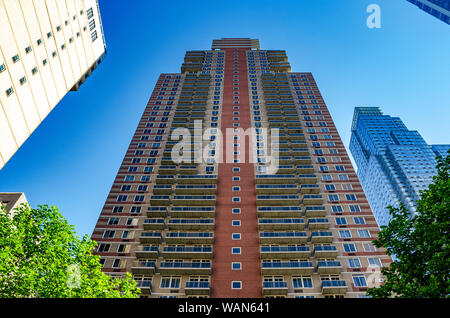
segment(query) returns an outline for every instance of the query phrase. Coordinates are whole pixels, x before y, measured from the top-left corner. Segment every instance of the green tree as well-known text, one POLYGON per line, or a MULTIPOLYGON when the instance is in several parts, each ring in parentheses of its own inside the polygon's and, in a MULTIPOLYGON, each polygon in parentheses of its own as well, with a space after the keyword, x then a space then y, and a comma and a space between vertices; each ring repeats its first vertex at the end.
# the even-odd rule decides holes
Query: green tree
POLYGON ((40 206, 36 209, 32 209, 29 205, 24 204, 8 213, 2 208, 0 212, 0 297, 7 298, 28 298, 32 297, 51 298, 136 298, 140 292, 130 274, 126 274, 121 278, 112 278, 102 272, 98 254, 93 256, 93 251, 97 243, 91 240, 87 235, 80 239, 76 236, 74 227, 67 222, 56 207, 40 206))
POLYGON ((412 298, 421 297, 436 298, 450 296, 450 183, 449 175, 450 169, 450 154, 444 159, 438 156, 437 174, 427 189, 421 192, 421 196, 417 203, 417 214, 413 215, 402 205, 398 208, 388 207, 391 217, 390 223, 381 229, 378 239, 374 241, 374 246, 386 248, 387 254, 393 256, 394 260, 389 266, 382 269, 382 273, 385 277, 385 281, 381 287, 368 289, 367 294, 373 297, 405 297, 412 298))

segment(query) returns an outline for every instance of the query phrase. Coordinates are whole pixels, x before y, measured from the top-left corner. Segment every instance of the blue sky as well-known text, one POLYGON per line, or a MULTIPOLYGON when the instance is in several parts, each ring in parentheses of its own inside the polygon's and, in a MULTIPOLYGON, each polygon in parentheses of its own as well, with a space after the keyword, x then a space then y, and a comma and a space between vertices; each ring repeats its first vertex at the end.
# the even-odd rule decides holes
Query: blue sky
POLYGON ((80 89, 66 96, 0 172, 0 192, 24 192, 32 206, 43 204, 56 205, 80 235, 91 234, 138 122, 160 73, 179 72, 186 50, 210 48, 212 39, 224 37, 248 37, 260 39, 262 49, 286 49, 294 72, 312 72, 344 142, 348 147, 353 110, 354 106, 379 106, 387 114, 400 117, 409 129, 419 131, 428 143, 450 143, 450 100, 449 77, 450 27, 404 0, 336 0, 250 1, 246 0, 188 1, 147 1, 99 0, 108 51, 106 59, 80 89), (381 29, 367 29, 367 6, 372 3, 378 4, 381 9, 381 29))

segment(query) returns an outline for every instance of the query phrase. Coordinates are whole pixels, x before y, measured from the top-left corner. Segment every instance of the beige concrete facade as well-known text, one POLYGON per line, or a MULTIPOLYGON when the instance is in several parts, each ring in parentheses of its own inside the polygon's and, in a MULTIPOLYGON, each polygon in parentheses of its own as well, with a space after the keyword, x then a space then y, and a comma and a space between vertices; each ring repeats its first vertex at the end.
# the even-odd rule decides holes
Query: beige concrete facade
POLYGON ((69 90, 76 90, 81 85, 104 58, 106 50, 98 4, 97 0, 0 0, 0 170, 11 157, 65 95, 69 90))

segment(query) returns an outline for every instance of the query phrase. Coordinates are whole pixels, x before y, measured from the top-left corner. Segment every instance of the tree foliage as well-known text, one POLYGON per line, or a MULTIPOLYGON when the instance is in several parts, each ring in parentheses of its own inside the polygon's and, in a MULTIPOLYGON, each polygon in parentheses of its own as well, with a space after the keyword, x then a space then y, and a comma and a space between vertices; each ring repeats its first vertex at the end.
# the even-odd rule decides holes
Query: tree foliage
POLYGON ((80 239, 76 236, 74 227, 68 224, 56 207, 43 206, 33 209, 26 203, 8 213, 2 208, 0 212, 0 297, 7 298, 28 298, 32 297, 49 298, 135 298, 139 293, 139 289, 129 273, 120 278, 112 278, 102 272, 98 254, 93 256, 93 251, 96 245, 87 235, 80 239))
POLYGON ((450 153, 445 159, 438 157, 437 174, 427 189, 421 192, 421 196, 417 203, 417 212, 413 215, 402 205, 398 208, 388 207, 391 217, 390 223, 386 226, 382 226, 378 239, 374 242, 375 246, 386 248, 387 254, 393 256, 394 260, 387 268, 382 268, 382 274, 386 277, 383 285, 377 288, 368 289, 367 294, 373 297, 406 297, 410 298, 423 297, 429 297, 433 298, 450 296, 450 183, 449 175, 450 169, 450 153))

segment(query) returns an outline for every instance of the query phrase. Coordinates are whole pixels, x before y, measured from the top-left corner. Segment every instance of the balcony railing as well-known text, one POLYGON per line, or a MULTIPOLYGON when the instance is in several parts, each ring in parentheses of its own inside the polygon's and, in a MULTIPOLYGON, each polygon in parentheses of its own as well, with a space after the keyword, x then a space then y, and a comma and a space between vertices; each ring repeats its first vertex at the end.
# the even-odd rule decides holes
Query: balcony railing
POLYGON ((310 250, 309 246, 260 246, 260 254, 262 259, 284 258, 308 258, 310 254, 310 250))
POLYGON ((273 274, 309 274, 313 273, 314 269, 312 262, 308 261, 301 261, 279 262, 270 262, 262 261, 261 265, 262 275, 273 274))

